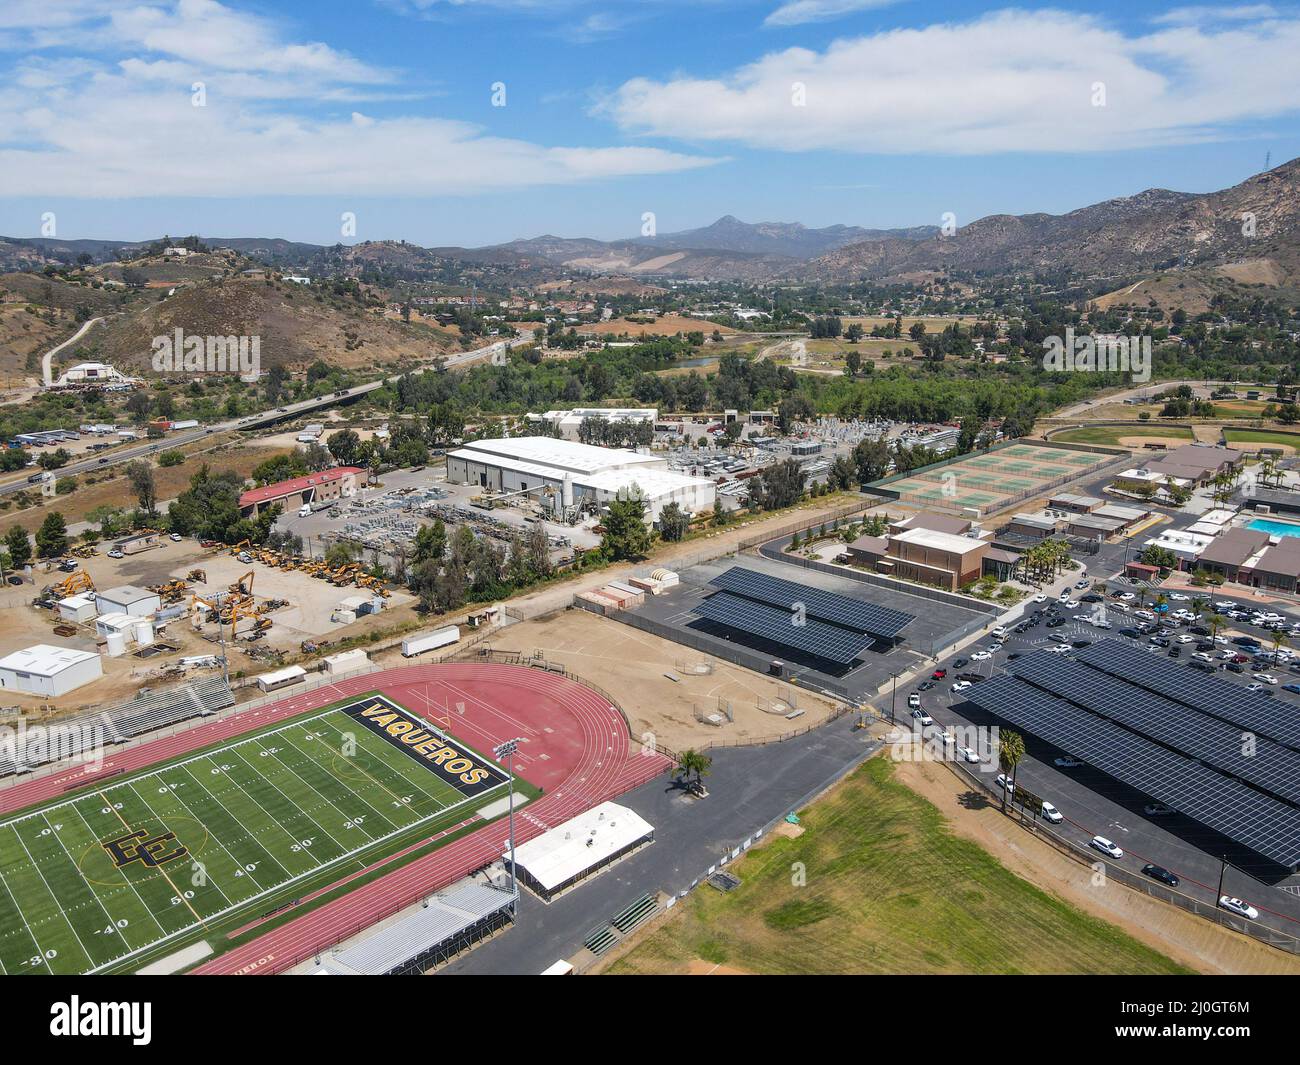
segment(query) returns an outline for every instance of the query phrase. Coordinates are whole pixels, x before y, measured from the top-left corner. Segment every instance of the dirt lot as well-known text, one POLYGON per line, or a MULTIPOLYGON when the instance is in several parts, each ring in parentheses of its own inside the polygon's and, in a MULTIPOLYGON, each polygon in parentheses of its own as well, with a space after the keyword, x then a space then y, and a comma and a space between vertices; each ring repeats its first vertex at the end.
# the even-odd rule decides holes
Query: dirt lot
POLYGON ((495 650, 538 653, 607 690, 627 714, 635 737, 653 732, 657 742, 677 750, 714 743, 754 742, 820 723, 832 713, 832 703, 800 689, 796 703, 805 713, 793 719, 759 709, 758 702, 788 696, 788 686, 666 640, 585 611, 573 609, 548 617, 507 627, 489 641, 495 650), (708 714, 718 714, 719 700, 730 700, 734 721, 715 726, 695 721, 695 707, 708 714), (710 663, 712 672, 694 675, 688 670, 710 663))
MULTIPOLYGON (((200 566, 205 569, 209 581, 200 589, 215 592, 225 589, 250 570, 254 572, 253 591, 256 599, 287 599, 290 605, 267 614, 275 624, 264 640, 267 645, 297 653, 301 641, 306 638, 326 637, 333 640, 341 634, 368 631, 378 624, 387 625, 389 617, 367 618, 347 627, 330 621, 330 616, 341 600, 366 593, 352 585, 338 587, 298 571, 285 572, 256 563, 244 564, 228 552, 202 552, 202 559, 177 564, 170 574, 182 578, 191 566, 200 566)), ((414 596, 394 590, 387 601, 389 610, 414 602, 414 596)))

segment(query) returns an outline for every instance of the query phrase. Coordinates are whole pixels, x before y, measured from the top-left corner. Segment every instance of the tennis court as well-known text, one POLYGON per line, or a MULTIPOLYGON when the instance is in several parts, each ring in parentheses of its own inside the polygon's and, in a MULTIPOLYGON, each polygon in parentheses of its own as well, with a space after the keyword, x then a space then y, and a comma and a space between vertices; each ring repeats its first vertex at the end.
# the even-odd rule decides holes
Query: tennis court
POLYGON ((1112 461, 1113 456, 1018 442, 992 452, 973 455, 947 465, 923 471, 881 486, 899 493, 899 501, 929 508, 957 511, 972 507, 989 514, 1040 493, 1054 489, 1112 461))

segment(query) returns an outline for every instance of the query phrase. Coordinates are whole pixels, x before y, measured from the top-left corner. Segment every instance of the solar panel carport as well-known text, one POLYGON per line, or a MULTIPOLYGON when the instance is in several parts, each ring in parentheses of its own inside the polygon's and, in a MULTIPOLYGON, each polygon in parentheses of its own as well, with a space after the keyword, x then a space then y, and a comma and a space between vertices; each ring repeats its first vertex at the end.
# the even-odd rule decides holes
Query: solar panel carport
MULTIPOLYGON (((965 698, 972 704, 1069 754, 1287 869, 1300 869, 1300 805, 1281 796, 1295 794, 1293 782, 1287 779, 1289 750, 1270 744, 1267 762, 1246 772, 1221 746, 1226 734, 1210 725, 1206 715, 1189 716, 1171 706, 1171 700, 1150 697, 1149 684, 1168 682, 1167 676, 1134 668, 1144 683, 1125 677, 1121 684, 1102 670, 1059 660, 1057 656, 1038 651, 1017 662, 1014 673, 1000 675, 972 689, 965 698), (1170 724, 1160 722, 1161 715, 1169 715, 1170 724), (1238 772, 1223 771, 1231 763, 1238 772)), ((1185 668, 1178 680, 1188 687, 1199 678, 1188 676, 1185 668)), ((1103 653, 1096 657, 1113 665, 1116 660, 1103 653)))
POLYGON ((807 617, 836 624, 875 636, 880 639, 893 639, 916 617, 903 611, 868 603, 835 593, 778 578, 739 566, 733 566, 710 581, 711 585, 755 601, 779 607, 790 613, 801 603, 807 617))

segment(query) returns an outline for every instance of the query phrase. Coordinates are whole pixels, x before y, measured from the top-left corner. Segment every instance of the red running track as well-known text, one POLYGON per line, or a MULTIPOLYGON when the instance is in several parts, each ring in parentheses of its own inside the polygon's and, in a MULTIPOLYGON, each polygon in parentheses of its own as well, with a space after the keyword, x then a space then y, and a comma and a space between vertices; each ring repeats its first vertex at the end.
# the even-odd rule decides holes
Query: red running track
MULTIPOLYGON (((661 773, 669 764, 665 757, 633 750, 624 717, 601 694, 564 677, 527 667, 465 662, 405 667, 351 678, 120 752, 93 769, 77 768, 0 790, 0 813, 42 802, 101 779, 105 781, 353 696, 379 690, 414 712, 439 721, 450 715, 451 733, 487 756, 499 742, 516 737, 523 740, 515 757, 515 773, 543 790, 543 796, 521 808, 515 822, 520 843, 661 773)), ((280 972, 499 858, 507 846, 504 821, 483 827, 208 962, 194 971, 208 975, 280 972)))

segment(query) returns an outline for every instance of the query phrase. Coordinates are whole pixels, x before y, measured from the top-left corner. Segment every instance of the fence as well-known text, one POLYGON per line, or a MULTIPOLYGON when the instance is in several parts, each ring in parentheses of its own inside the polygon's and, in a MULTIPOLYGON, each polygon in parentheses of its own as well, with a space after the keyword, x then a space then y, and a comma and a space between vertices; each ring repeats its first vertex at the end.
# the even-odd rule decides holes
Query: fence
MULTIPOLYGON (((880 741, 875 741, 865 747, 862 753, 837 770, 826 780, 786 807, 785 811, 770 819, 733 846, 724 849, 719 859, 675 896, 670 896, 663 908, 640 928, 648 928, 670 911, 677 903, 708 882, 709 878, 740 858, 792 813, 806 806, 824 794, 877 753, 882 745, 880 741)), ((593 957, 574 967, 578 973, 586 972, 600 960, 617 956, 603 954, 601 958, 593 957)), ((818 724, 791 734, 789 738, 807 733, 818 724)), ((741 746, 741 744, 717 744, 709 746, 741 746)), ((761 745, 780 740, 769 740, 755 745, 761 745)))
MULTIPOLYGON (((1294 954, 1300 954, 1300 938, 1243 918, 1234 918, 1215 904, 1204 902, 1121 867, 1107 863, 1105 867, 1106 876, 1134 890, 1251 937, 1269 946, 1294 954)), ((1045 824, 1027 823, 1022 817, 1013 817, 1023 828, 1053 847, 1064 856, 1090 868, 1095 865, 1096 855, 1085 847, 1059 835, 1045 824)), ((1001 793, 981 774, 964 765, 945 758, 944 763, 962 782, 972 784, 1000 805, 1001 793)))

